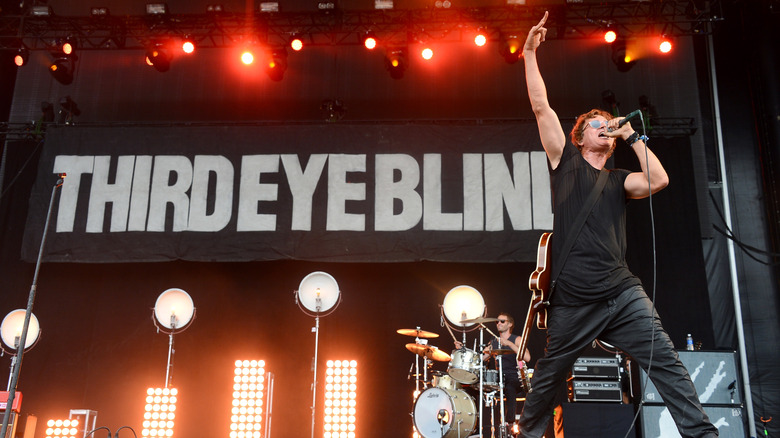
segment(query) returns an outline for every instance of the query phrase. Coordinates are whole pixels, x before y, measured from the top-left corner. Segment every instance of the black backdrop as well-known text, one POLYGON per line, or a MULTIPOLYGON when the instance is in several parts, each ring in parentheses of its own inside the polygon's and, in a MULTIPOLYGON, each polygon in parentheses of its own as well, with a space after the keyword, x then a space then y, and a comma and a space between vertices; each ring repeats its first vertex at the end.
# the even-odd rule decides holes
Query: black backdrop
MULTIPOLYGON (((336 310, 320 320, 320 371, 325 359, 358 359, 358 436, 399 437, 410 431, 413 383, 407 376, 415 357, 403 347, 414 339, 396 334, 396 329, 419 327, 442 335, 430 342, 445 351, 452 350, 452 341, 440 323, 440 306, 448 290, 464 283, 482 292, 490 315, 506 310, 522 322, 529 298, 526 281, 534 265, 523 263, 329 263, 298 261, 207 263, 177 261, 162 263, 93 264, 46 263, 42 266, 35 311, 43 330, 40 342, 25 356, 19 387, 24 396, 24 410, 43 419, 67 416, 67 409, 97 409, 98 423, 114 429, 127 424, 139 431, 145 387, 164 385, 168 337, 155 331, 150 312, 158 295, 172 286, 189 291, 198 310, 193 326, 176 336, 172 382, 180 391, 176 428, 178 437, 224 436, 228 431, 233 361, 238 358, 262 358, 276 378, 272 425, 274 437, 301 437, 309 432, 311 413, 311 360, 314 354, 313 320, 295 305, 293 292, 306 274, 320 270, 330 273, 338 280, 344 300, 336 310)), ((686 333, 691 332, 706 345, 712 345, 711 326, 695 210, 672 214, 666 212, 688 202, 691 175, 688 139, 659 139, 654 142, 656 152, 668 165, 673 184, 654 198, 658 265, 658 309, 675 343, 682 349, 686 333)), ((3 205, 2 309, 24 308, 34 265, 19 262, 20 237, 29 189, 35 170, 34 162, 24 165, 36 145, 35 141, 9 146, 9 176, 22 172, 3 199, 3 205)), ((630 263, 651 290, 654 281, 647 200, 630 202, 630 263)), ((535 358, 543 353, 544 333, 535 330, 528 344, 535 358)), ((631 159, 617 154, 616 163, 631 167, 631 159)), ((322 407, 322 387, 318 388, 318 407, 322 407)), ((444 370, 446 363, 436 363, 433 369, 444 370)), ((476 335, 468 334, 470 344, 476 335)))

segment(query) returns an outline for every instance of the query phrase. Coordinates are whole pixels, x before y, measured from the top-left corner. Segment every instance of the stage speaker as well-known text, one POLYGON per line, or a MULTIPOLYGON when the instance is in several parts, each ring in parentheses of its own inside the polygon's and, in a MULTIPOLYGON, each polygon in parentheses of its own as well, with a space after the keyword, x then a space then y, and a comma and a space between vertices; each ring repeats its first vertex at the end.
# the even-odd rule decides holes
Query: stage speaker
POLYGON ((632 422, 635 411, 633 405, 609 403, 562 403, 563 421, 563 429, 565 438, 634 438, 636 434, 632 422))
MULTIPOLYGON (((738 374, 736 370, 736 352, 683 351, 678 351, 681 361, 688 371, 692 379, 702 405, 737 405, 742 403, 738 374)), ((643 388, 643 395, 642 400, 646 403, 664 403, 652 381, 648 379, 647 388, 643 388)), ((640 376, 640 385, 644 385, 646 373, 641 369, 640 376)), ((651 377, 653 372, 651 368, 651 377)))
MULTIPOLYGON (((642 408, 641 420, 642 418, 642 424, 643 438, 679 438, 680 436, 675 424, 667 408, 662 405, 658 406, 646 405, 642 408)), ((723 407, 713 406, 704 406, 704 409, 711 421, 719 430, 719 438, 746 438, 744 420, 742 414, 742 408, 739 406, 723 407)))

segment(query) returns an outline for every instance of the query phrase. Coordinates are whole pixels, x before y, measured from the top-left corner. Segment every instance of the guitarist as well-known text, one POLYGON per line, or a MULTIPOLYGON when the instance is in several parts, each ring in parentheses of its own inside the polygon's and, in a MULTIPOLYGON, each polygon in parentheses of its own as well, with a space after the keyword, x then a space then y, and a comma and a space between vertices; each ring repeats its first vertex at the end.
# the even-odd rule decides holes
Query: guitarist
POLYGON ((541 142, 547 154, 553 197, 554 220, 551 247, 552 272, 556 272, 556 267, 570 232, 576 236, 557 277, 552 279, 550 305, 547 309, 547 343, 544 357, 538 360, 520 420, 520 437, 541 437, 553 413, 556 396, 563 387, 573 364, 587 346, 596 338, 616 346, 631 356, 645 370, 652 361, 650 377, 662 396, 683 437, 714 437, 719 434, 703 410, 693 385, 638 278, 629 271, 625 258, 626 246, 625 204, 631 199, 642 199, 663 189, 670 181, 661 163, 627 121, 600 110, 593 110, 578 117, 570 136, 569 145, 557 115, 549 104, 546 90, 537 61, 536 50, 545 39, 547 12, 541 21, 530 29, 523 52, 529 99, 537 121, 541 142), (620 169, 608 170, 606 182, 582 227, 576 233, 571 230, 615 146, 619 136, 635 154, 642 170, 634 172, 620 169))

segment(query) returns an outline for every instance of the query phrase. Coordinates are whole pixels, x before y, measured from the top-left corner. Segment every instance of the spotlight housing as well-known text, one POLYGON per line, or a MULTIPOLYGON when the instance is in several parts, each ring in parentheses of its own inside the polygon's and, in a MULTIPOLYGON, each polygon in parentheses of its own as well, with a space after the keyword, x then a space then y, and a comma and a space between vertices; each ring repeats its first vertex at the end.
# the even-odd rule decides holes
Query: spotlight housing
POLYGON ((167 72, 170 68, 171 56, 159 43, 146 51, 145 58, 147 64, 154 67, 158 72, 167 72))
POLYGON ((369 50, 373 50, 377 45, 377 41, 376 37, 373 32, 368 32, 364 35, 363 40, 363 44, 365 48, 369 50))
POLYGON ((73 81, 73 75, 75 67, 75 58, 71 56, 66 56, 62 55, 56 57, 49 67, 49 70, 55 80, 65 85, 70 85, 73 81))
POLYGON ((25 65, 26 65, 29 60, 29 52, 25 47, 21 47, 17 52, 14 57, 14 62, 17 67, 21 67, 25 65))
POLYGON ((504 58, 507 63, 512 64, 517 62, 522 54, 522 41, 518 33, 510 33, 508 34, 503 34, 501 40, 502 42, 499 48, 499 52, 504 58))
POLYGON ((407 50, 404 48, 394 48, 396 49, 391 49, 386 53, 385 62, 385 67, 388 71, 393 79, 400 79, 402 78, 407 67, 407 50))
POLYGON ((636 64, 636 60, 633 59, 627 51, 627 45, 625 39, 617 39, 612 45, 612 52, 611 57, 612 61, 620 72, 628 72, 636 64))
POLYGON ((287 61, 287 51, 283 48, 275 48, 270 51, 265 68, 266 72, 270 79, 277 82, 282 80, 288 64, 287 61))

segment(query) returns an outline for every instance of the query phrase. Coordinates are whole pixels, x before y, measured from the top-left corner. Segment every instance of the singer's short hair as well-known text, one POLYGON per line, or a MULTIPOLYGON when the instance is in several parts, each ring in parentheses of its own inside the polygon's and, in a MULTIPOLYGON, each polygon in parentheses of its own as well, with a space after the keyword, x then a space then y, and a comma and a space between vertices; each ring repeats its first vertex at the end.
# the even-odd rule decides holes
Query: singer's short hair
POLYGON ((577 119, 573 128, 570 134, 570 139, 574 146, 581 150, 582 146, 583 132, 588 121, 599 115, 608 120, 614 119, 611 113, 598 109, 593 109, 588 112, 580 115, 577 119))

